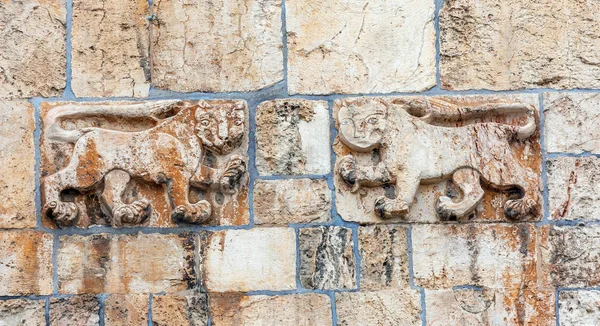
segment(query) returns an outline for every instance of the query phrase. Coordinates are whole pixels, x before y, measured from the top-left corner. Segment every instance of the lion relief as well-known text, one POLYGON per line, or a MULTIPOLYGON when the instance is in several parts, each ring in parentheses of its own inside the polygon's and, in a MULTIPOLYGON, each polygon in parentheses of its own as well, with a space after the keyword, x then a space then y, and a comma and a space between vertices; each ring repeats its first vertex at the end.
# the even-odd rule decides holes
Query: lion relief
POLYGON ((465 219, 483 199, 484 193, 483 185, 494 190, 508 192, 512 194, 504 204, 504 217, 513 220, 520 220, 539 213, 539 178, 534 171, 520 162, 511 146, 511 142, 526 140, 535 133, 537 124, 534 108, 520 103, 496 101, 484 103, 456 103, 442 99, 408 98, 389 100, 372 99, 362 102, 338 99, 337 121, 340 141, 353 151, 367 153, 376 150, 379 154, 380 162, 371 166, 360 166, 353 155, 347 155, 339 161, 336 168, 342 178, 355 192, 362 187, 394 186, 396 198, 380 197, 375 201, 375 214, 384 219, 405 217, 415 198, 419 185, 436 183, 450 178, 462 194, 460 201, 453 201, 449 196, 441 196, 435 204, 438 215, 443 219, 465 219), (526 123, 518 125, 482 121, 495 116, 517 115, 528 118, 526 123))

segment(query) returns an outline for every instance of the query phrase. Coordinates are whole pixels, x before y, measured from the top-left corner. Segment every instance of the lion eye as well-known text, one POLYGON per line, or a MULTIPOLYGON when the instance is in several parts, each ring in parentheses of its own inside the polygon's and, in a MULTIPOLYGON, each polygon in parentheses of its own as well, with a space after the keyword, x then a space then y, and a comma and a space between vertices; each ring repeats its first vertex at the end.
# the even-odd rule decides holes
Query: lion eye
POLYGON ((210 121, 208 120, 202 120, 201 123, 202 126, 208 126, 210 125, 210 121))
POLYGON ((350 121, 348 120, 343 120, 341 123, 341 125, 349 125, 350 123, 350 121))
POLYGON ((237 120, 233 123, 237 126, 239 126, 243 124, 243 121, 241 120, 237 120))
POLYGON ((367 122, 370 124, 374 124, 377 123, 378 119, 373 117, 371 118, 369 118, 367 122))

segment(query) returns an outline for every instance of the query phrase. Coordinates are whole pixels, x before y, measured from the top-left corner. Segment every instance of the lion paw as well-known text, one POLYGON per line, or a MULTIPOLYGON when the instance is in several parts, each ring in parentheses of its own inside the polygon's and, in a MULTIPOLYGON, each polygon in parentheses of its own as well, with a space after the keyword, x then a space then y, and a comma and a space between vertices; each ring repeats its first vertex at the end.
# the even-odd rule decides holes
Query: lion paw
POLYGON ((381 218, 386 219, 394 218, 403 217, 408 213, 409 208, 407 203, 403 201, 399 200, 395 200, 384 197, 380 197, 375 203, 375 211, 377 215, 381 218))
POLYGON ((193 224, 197 224, 202 223, 209 219, 212 213, 212 209, 210 203, 204 200, 194 204, 177 206, 173 212, 171 213, 171 217, 174 222, 183 222, 193 224))
POLYGON ((458 216, 454 207, 455 205, 451 198, 443 196, 437 199, 436 206, 436 210, 438 214, 441 219, 446 221, 457 220, 458 216))
POLYGON ((78 209, 75 203, 70 202, 52 201, 46 204, 43 209, 43 213, 48 217, 56 222, 57 226, 61 228, 71 226, 75 224, 78 220, 78 209))
POLYGON ((246 163, 242 157, 238 155, 233 155, 225 168, 222 176, 220 182, 221 191, 227 194, 231 194, 235 193, 235 187, 239 182, 242 176, 246 171, 246 163))
POLYGON ((141 223, 148 217, 150 205, 149 201, 142 199, 143 200, 138 200, 130 204, 124 204, 114 208, 113 210, 112 223, 114 227, 118 227, 122 225, 122 223, 139 224, 141 223))
POLYGON ((348 185, 354 186, 357 181, 356 175, 357 165, 356 159, 353 155, 349 155, 342 158, 339 163, 339 171, 342 178, 348 185))

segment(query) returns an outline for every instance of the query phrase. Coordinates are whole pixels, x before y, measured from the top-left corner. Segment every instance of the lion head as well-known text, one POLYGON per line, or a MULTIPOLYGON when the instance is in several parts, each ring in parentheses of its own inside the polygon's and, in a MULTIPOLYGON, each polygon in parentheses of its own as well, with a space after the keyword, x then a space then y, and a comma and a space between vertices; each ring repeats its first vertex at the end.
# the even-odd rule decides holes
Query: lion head
POLYGON ((384 103, 377 101, 371 101, 359 107, 355 104, 350 103, 342 106, 338 112, 338 120, 340 125, 339 130, 340 137, 344 144, 356 151, 361 152, 367 152, 376 148, 380 145, 386 128, 387 120, 387 108, 384 103))
POLYGON ((201 102, 195 113, 196 123, 196 134, 200 139, 205 148, 217 154, 223 155, 229 153, 234 149, 240 145, 244 136, 245 124, 245 106, 241 103, 235 103, 219 105, 214 107, 205 102, 201 102))

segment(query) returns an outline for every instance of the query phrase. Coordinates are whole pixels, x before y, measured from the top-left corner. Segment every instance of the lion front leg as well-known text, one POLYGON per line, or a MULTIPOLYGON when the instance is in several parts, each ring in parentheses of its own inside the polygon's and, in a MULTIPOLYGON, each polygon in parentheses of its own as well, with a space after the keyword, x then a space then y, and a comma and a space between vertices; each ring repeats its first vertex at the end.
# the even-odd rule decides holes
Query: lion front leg
POLYGON ((171 177, 167 183, 168 192, 174 208, 171 214, 171 217, 174 222, 183 222, 195 224, 202 223, 209 219, 212 213, 212 206, 207 200, 201 200, 196 203, 189 203, 189 181, 182 172, 175 172, 175 174, 171 177))
POLYGON ((362 186, 371 187, 375 187, 393 183, 394 179, 383 162, 381 162, 374 166, 358 166, 355 156, 349 155, 341 159, 338 165, 339 172, 343 180, 352 187, 351 192, 357 192, 362 186))
POLYGON ((123 200, 123 194, 132 177, 126 171, 120 170, 113 170, 105 175, 104 180, 104 189, 100 197, 101 202, 104 207, 106 212, 111 216, 111 225, 114 227, 121 227, 123 223, 140 224, 146 220, 150 213, 150 202, 145 199, 139 199, 127 205, 123 200))
POLYGON ((224 169, 218 169, 212 168, 202 165, 199 166, 198 170, 190 180, 190 183, 195 187, 203 189, 217 189, 224 193, 229 194, 235 193, 235 189, 244 173, 246 172, 246 162, 240 155, 232 155, 229 161, 224 169))
POLYGON ((395 192, 396 190, 396 198, 392 199, 385 197, 378 198, 375 203, 375 213, 380 217, 384 219, 399 218, 405 217, 409 210, 409 206, 413 201, 420 183, 419 173, 416 171, 408 171, 403 173, 399 173, 396 179, 395 192))

